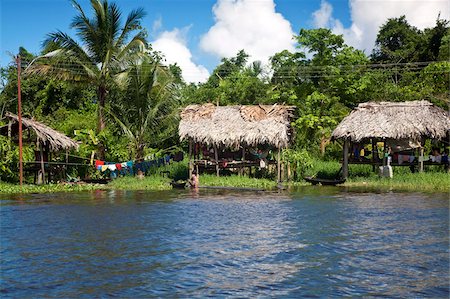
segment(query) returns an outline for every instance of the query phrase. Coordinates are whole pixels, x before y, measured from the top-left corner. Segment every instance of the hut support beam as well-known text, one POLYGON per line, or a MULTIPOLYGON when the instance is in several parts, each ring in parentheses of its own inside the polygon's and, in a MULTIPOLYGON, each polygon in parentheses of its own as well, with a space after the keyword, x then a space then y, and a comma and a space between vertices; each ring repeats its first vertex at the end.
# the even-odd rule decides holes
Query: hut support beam
POLYGON ((219 167, 218 154, 218 150, 216 145, 214 145, 215 163, 216 161, 216 174, 218 178, 219 176, 219 167))
POLYGON ((192 141, 193 140, 189 139, 189 159, 188 157, 189 161, 189 179, 191 178, 193 169, 192 160, 192 141))
POLYGON ((281 181, 281 161, 280 148, 278 148, 277 159, 277 182, 280 183, 281 181))
POLYGON ((345 180, 348 176, 348 153, 349 143, 348 139, 346 139, 344 140, 343 151, 343 166, 342 164, 343 178, 345 178, 345 180))
MULTIPOLYGON (((43 146, 41 142, 39 142, 40 146, 40 157, 41 171, 42 183, 45 184, 45 170, 44 165, 43 150, 43 146)), ((39 179, 38 180, 39 182, 39 179)))
POLYGON ((376 171, 375 160, 375 155, 378 155, 378 152, 376 150, 376 143, 374 138, 371 139, 372 151, 372 171, 374 172, 376 171))
POLYGON ((420 151, 419 164, 419 172, 423 172, 424 170, 424 160, 423 162, 424 156, 424 148, 422 147, 420 147, 420 151))

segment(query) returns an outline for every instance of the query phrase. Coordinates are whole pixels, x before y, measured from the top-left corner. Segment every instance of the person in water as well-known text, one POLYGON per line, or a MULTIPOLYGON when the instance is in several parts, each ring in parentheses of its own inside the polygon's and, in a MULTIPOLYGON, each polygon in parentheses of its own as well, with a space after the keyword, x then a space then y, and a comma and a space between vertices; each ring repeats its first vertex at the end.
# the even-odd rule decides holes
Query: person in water
POLYGON ((191 177, 189 181, 189 183, 192 189, 193 188, 198 188, 199 186, 199 180, 197 172, 194 170, 191 177))

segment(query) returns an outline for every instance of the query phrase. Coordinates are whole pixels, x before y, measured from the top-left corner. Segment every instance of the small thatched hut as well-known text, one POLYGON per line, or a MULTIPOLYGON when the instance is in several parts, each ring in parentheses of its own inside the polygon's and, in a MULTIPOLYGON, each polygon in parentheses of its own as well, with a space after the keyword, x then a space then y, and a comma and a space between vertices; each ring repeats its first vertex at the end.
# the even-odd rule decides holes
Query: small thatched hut
POLYGON ((266 145, 279 149, 288 147, 291 137, 292 131, 290 125, 292 114, 295 107, 291 106, 277 105, 233 106, 216 106, 212 104, 206 104, 202 105, 190 105, 183 109, 181 113, 181 120, 179 126, 179 135, 181 140, 189 140, 191 145, 193 143, 198 143, 214 147, 216 152, 219 147, 235 148, 244 147, 252 147, 260 145, 266 145))
MULTIPOLYGON (((41 171, 43 178, 44 176, 44 162, 49 162, 50 157, 49 154, 51 152, 68 151, 72 149, 78 149, 79 145, 78 143, 67 136, 51 128, 44 124, 32 119, 22 117, 22 129, 34 132, 36 139, 36 144, 39 150, 35 151, 35 160, 32 164, 31 170, 37 171, 41 171)), ((0 127, 0 134, 11 138, 14 136, 18 135, 19 127, 19 121, 18 116, 10 112, 6 112, 4 117, 8 120, 8 124, 0 127)))
MULTIPOLYGON (((22 117, 22 125, 24 129, 31 129, 36 134, 37 142, 49 147, 51 151, 57 151, 74 149, 78 149, 78 143, 67 136, 51 128, 44 124, 34 120, 22 117)), ((18 131, 18 116, 10 112, 6 112, 5 117, 9 120, 9 124, 2 127, 0 127, 0 134, 11 137, 12 134, 16 134, 18 131)))
POLYGON ((412 101, 410 102, 371 102, 359 104, 336 128, 332 134, 332 140, 341 139, 345 141, 344 150, 344 163, 343 168, 345 177, 347 174, 347 148, 349 142, 362 142, 372 140, 372 143, 377 140, 385 141, 385 144, 390 141, 394 141, 398 143, 407 144, 411 148, 420 148, 424 138, 437 139, 444 139, 450 131, 450 116, 448 112, 434 105, 427 101, 412 101))

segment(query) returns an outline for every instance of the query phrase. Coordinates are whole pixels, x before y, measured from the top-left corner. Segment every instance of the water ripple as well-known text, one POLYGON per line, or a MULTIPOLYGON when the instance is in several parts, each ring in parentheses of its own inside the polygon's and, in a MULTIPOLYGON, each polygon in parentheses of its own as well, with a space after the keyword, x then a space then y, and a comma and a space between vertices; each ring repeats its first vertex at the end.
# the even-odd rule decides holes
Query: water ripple
POLYGON ((0 252, 1 258, 0 295, 4 297, 25 298, 55 297, 59 298, 106 297, 134 298, 139 297, 227 297, 236 298, 259 297, 396 297, 418 297, 447 298, 449 294, 449 203, 447 195, 426 195, 415 193, 352 193, 333 191, 326 195, 301 191, 292 193, 271 193, 207 191, 198 193, 184 192, 153 192, 107 191, 62 195, 33 195, 28 202, 4 201, 0 207, 0 252))

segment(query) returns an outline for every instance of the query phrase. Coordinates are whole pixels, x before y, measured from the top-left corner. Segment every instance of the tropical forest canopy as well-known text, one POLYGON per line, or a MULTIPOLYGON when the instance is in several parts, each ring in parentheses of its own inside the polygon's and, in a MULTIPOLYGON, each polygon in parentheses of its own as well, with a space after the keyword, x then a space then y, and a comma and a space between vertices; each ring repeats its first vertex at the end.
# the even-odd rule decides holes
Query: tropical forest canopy
MULTIPOLYGON (((409 24, 404 16, 387 20, 379 29, 373 52, 369 54, 345 44, 343 36, 334 34, 328 29, 303 29, 294 37, 297 43, 296 52, 285 50, 273 55, 268 66, 259 61, 251 61, 244 48, 233 57, 223 58, 206 82, 197 84, 183 82, 180 66, 163 64, 164 54, 153 51, 141 22, 145 12, 141 9, 134 10, 125 17, 115 3, 92 1, 92 7, 82 7, 75 2, 74 18, 70 26, 77 32, 74 37, 60 31, 52 32, 47 35, 41 54, 35 55, 22 48, 18 49, 22 64, 22 110, 24 116, 34 118, 82 142, 78 155, 87 157, 95 149, 99 156, 109 161, 121 161, 143 157, 149 153, 176 147, 183 148, 179 141, 177 131, 180 108, 190 104, 211 102, 221 105, 246 104, 284 104, 297 106, 296 116, 292 124, 296 132, 292 148, 327 157, 337 157, 337 147, 329 143, 330 134, 337 124, 359 103, 370 101, 405 101, 425 99, 445 109, 449 109, 450 39, 449 21, 437 18, 435 27, 420 30, 409 24)), ((17 64, 13 63, 1 69, 0 112, 2 116, 6 111, 17 112, 17 64)), ((5 138, 0 136, 0 170, 2 178, 14 176, 9 167, 17 162, 17 149, 5 138)))

